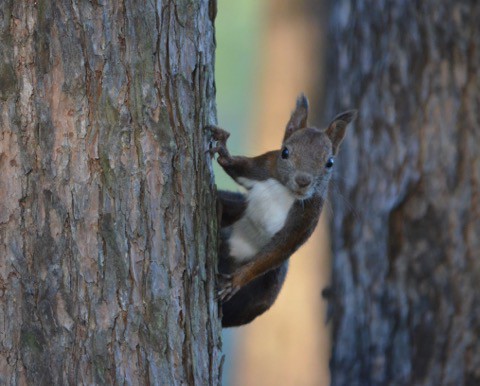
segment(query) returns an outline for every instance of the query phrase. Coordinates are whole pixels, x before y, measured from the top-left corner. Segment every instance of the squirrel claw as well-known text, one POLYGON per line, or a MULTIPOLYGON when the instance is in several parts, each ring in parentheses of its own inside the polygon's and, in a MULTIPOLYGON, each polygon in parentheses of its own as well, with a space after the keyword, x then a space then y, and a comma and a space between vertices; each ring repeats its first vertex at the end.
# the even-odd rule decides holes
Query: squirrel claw
POLYGON ((219 144, 219 145, 207 150, 207 151, 212 157, 216 154, 219 154, 218 161, 222 166, 228 165, 230 162, 232 157, 231 157, 229 152, 224 144, 219 144))
POLYGON ((229 164, 230 156, 230 155, 227 149, 223 146, 217 146, 207 150, 206 153, 210 154, 211 157, 214 157, 215 154, 219 154, 219 156, 217 160, 218 161, 220 165, 225 166, 229 164))
POLYGON ((227 165, 231 157, 228 151, 226 146, 226 142, 230 135, 228 132, 216 126, 211 125, 204 127, 204 130, 209 131, 212 135, 213 141, 217 142, 216 145, 208 150, 206 151, 213 157, 217 152, 219 155, 218 162, 223 166, 227 165))
POLYGON ((218 146, 215 147, 213 147, 207 150, 206 149, 206 153, 210 154, 211 157, 213 157, 217 152, 218 154, 219 148, 218 146))
POLYGON ((217 300, 224 303, 231 299, 239 289, 234 285, 233 280, 233 275, 227 274, 218 274, 217 284, 218 282, 217 300))

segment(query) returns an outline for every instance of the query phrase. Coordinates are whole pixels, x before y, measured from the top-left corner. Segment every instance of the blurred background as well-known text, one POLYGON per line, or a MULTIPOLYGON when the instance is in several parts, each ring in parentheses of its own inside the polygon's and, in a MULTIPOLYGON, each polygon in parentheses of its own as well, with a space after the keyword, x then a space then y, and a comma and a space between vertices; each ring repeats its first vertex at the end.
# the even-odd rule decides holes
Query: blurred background
MULTIPOLYGON (((223 385, 432 385, 480 385, 480 167, 480 2, 472 0, 379 1, 375 0, 242 0, 218 0, 216 86, 219 125, 230 131, 234 154, 256 155, 280 146, 282 134, 298 94, 303 91, 310 99, 310 124, 322 128, 335 114, 356 107, 360 116, 349 128, 336 161, 330 196, 315 234, 292 258, 286 284, 273 308, 246 327, 224 331, 226 360, 223 385), (326 324, 326 303, 320 292, 328 286, 330 324, 326 324)), ((217 184, 222 188, 237 189, 217 167, 217 184)))
MULTIPOLYGON (((216 75, 218 123, 232 133, 229 142, 232 154, 257 155, 280 147, 285 127, 299 94, 304 91, 310 101, 310 121, 312 125, 321 125, 323 121, 321 114, 324 39, 322 2, 287 0, 277 1, 235 0, 219 0, 216 24, 216 75)), ((292 258, 285 286, 273 308, 246 327, 224 330, 224 345, 226 357, 223 385, 327 385, 329 381, 328 364, 330 348, 328 327, 326 323, 326 304, 321 297, 321 291, 328 285, 330 270, 330 248, 323 217, 315 234, 292 258)), ((218 166, 215 171, 219 188, 238 190, 237 186, 218 166)), ((322 216, 328 215, 328 206, 322 216)))

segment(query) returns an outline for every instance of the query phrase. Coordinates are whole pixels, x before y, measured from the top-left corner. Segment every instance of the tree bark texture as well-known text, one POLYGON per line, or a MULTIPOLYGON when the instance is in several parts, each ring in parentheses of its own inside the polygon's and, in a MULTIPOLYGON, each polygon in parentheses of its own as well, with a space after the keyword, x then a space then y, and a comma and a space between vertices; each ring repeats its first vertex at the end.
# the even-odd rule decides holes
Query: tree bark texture
POLYGON ((347 108, 359 108, 359 119, 347 135, 337 167, 341 195, 334 194, 333 246, 334 252, 333 283, 333 350, 331 362, 332 385, 480 385, 480 112, 480 26, 480 3, 473 1, 366 1, 342 0, 330 3, 330 57, 327 93, 327 116, 347 108))
POLYGON ((133 385, 218 384, 220 363, 218 309, 213 297, 216 250, 216 223, 211 165, 204 151, 209 148, 201 127, 215 121, 214 94, 214 41, 213 16, 207 0, 188 1, 1 1, 0 5, 0 385, 128 384, 133 385))

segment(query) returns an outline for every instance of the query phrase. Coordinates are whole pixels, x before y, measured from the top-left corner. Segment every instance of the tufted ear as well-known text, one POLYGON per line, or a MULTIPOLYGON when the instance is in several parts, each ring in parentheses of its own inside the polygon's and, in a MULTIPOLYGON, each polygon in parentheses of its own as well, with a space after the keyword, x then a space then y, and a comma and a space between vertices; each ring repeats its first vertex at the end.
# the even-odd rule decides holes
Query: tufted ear
POLYGON ((291 134, 300 129, 305 128, 307 124, 308 110, 308 100, 303 93, 297 99, 296 106, 286 127, 284 136, 283 141, 284 143, 291 135, 291 134))
POLYGON ((351 122, 356 119, 357 115, 357 110, 350 110, 345 112, 341 113, 334 118, 326 130, 326 134, 330 139, 332 144, 333 156, 337 153, 339 146, 343 139, 345 135, 347 125, 351 122))

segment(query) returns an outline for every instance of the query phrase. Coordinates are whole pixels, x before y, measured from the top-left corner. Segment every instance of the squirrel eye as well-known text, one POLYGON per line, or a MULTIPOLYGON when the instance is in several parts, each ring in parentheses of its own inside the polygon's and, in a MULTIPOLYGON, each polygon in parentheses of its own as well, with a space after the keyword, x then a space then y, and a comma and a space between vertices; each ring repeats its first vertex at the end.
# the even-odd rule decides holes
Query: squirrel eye
POLYGON ((330 157, 327 162, 325 166, 327 168, 331 168, 333 166, 334 162, 334 158, 332 157, 330 157))
POLYGON ((288 148, 284 147, 281 153, 281 157, 284 159, 287 159, 289 156, 289 152, 288 148))

